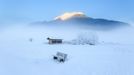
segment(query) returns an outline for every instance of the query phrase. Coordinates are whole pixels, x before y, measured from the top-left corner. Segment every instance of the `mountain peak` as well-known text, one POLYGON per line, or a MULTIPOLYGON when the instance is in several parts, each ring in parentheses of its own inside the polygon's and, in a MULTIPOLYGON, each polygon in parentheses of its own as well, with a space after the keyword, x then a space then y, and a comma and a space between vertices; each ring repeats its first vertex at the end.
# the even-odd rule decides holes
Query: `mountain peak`
POLYGON ((67 12, 61 15, 56 17, 55 20, 64 20, 62 21, 67 20, 73 17, 86 17, 86 15, 82 12, 67 12))

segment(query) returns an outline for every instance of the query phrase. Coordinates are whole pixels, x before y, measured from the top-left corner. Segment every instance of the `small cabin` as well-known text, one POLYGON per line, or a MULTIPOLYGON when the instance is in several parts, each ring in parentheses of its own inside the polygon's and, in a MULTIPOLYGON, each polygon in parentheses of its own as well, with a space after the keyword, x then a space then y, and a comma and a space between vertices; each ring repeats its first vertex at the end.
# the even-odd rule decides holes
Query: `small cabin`
POLYGON ((49 44, 61 44, 62 43, 62 39, 55 39, 47 38, 49 44))
POLYGON ((67 54, 59 52, 57 52, 57 54, 53 56, 53 59, 58 61, 59 62, 65 62, 65 61, 67 58, 67 54))

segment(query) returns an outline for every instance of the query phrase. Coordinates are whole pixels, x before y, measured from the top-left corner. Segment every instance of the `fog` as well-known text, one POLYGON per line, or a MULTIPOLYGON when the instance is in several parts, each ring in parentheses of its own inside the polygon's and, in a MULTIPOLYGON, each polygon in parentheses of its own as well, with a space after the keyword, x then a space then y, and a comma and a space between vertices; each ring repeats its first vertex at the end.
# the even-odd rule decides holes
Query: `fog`
POLYGON ((43 42, 47 37, 60 38, 64 38, 66 40, 71 40, 75 38, 81 33, 88 32, 92 32, 98 35, 98 36, 100 40, 100 42, 109 42, 113 43, 128 44, 133 44, 134 42, 134 34, 133 36, 134 32, 134 28, 133 26, 129 27, 120 28, 112 30, 107 31, 93 30, 89 29, 85 29, 73 26, 74 27, 70 27, 66 26, 67 27, 61 26, 62 27, 56 26, 58 27, 54 26, 55 27, 49 26, 42 26, 38 25, 36 26, 32 26, 28 24, 21 24, 17 25, 12 25, 6 26, 2 29, 0 31, 1 36, 0 37, 1 40, 0 41, 7 40, 14 40, 14 41, 18 39, 23 39, 28 40, 29 38, 33 38, 37 41, 39 41, 39 40, 43 42))

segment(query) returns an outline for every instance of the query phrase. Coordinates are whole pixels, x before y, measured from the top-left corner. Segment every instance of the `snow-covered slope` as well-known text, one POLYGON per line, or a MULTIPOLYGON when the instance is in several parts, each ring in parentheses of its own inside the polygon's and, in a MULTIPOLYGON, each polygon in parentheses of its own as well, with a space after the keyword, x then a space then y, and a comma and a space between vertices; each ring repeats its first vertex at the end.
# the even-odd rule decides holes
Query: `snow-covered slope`
POLYGON ((86 17, 84 13, 82 12, 67 12, 61 15, 56 17, 55 20, 63 20, 64 21, 69 19, 73 17, 86 17))
POLYGON ((5 29, 7 30, 0 31, 0 75, 133 75, 134 73, 134 43, 134 34, 133 36, 134 31, 133 28, 120 29, 120 30, 106 32, 96 31, 92 31, 93 33, 94 32, 98 35, 100 44, 94 46, 88 45, 72 45, 68 44, 54 45, 50 45, 46 44, 47 40, 45 39, 48 37, 52 37, 63 38, 65 42, 66 41, 69 41, 75 38, 79 33, 86 32, 92 32, 87 30, 86 30, 70 28, 70 29, 66 28, 64 29, 52 28, 44 27, 46 28, 40 27, 31 27, 24 26, 20 27, 12 27, 5 29), (59 63, 55 61, 53 61, 52 56, 58 51, 69 54, 68 55, 68 60, 64 63, 59 63), (33 42, 29 42, 29 38, 33 38, 33 42))

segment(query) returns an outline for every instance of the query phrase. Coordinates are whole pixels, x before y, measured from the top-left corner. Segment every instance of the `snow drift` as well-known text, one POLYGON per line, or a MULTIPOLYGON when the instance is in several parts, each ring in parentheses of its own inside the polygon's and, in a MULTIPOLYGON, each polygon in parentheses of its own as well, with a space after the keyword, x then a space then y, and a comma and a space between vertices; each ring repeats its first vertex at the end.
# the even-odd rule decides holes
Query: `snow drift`
MULTIPOLYGON (((84 32, 90 32, 91 30, 76 29, 72 28, 73 29, 64 28, 58 29, 60 28, 43 27, 37 26, 39 27, 25 26, 16 27, 10 27, 4 30, 0 31, 0 75, 133 75, 134 73, 134 60, 131 59, 134 59, 134 36, 132 35, 134 32, 133 28, 128 28, 111 31, 91 31, 96 33, 99 38, 99 44, 93 46, 91 45, 76 45, 66 44, 56 45, 52 45, 44 44, 48 41, 45 39, 49 36, 60 38, 62 38, 66 41, 70 41, 70 40, 74 39, 80 34, 84 32), (54 61, 53 62, 52 56, 58 51, 69 54, 68 55, 68 60, 64 63, 58 63, 54 61), (33 42, 29 42, 29 38, 33 38, 33 42)), ((87 39, 93 38, 87 35, 90 35, 88 34, 83 36, 83 34, 82 34, 82 38, 87 39)))

